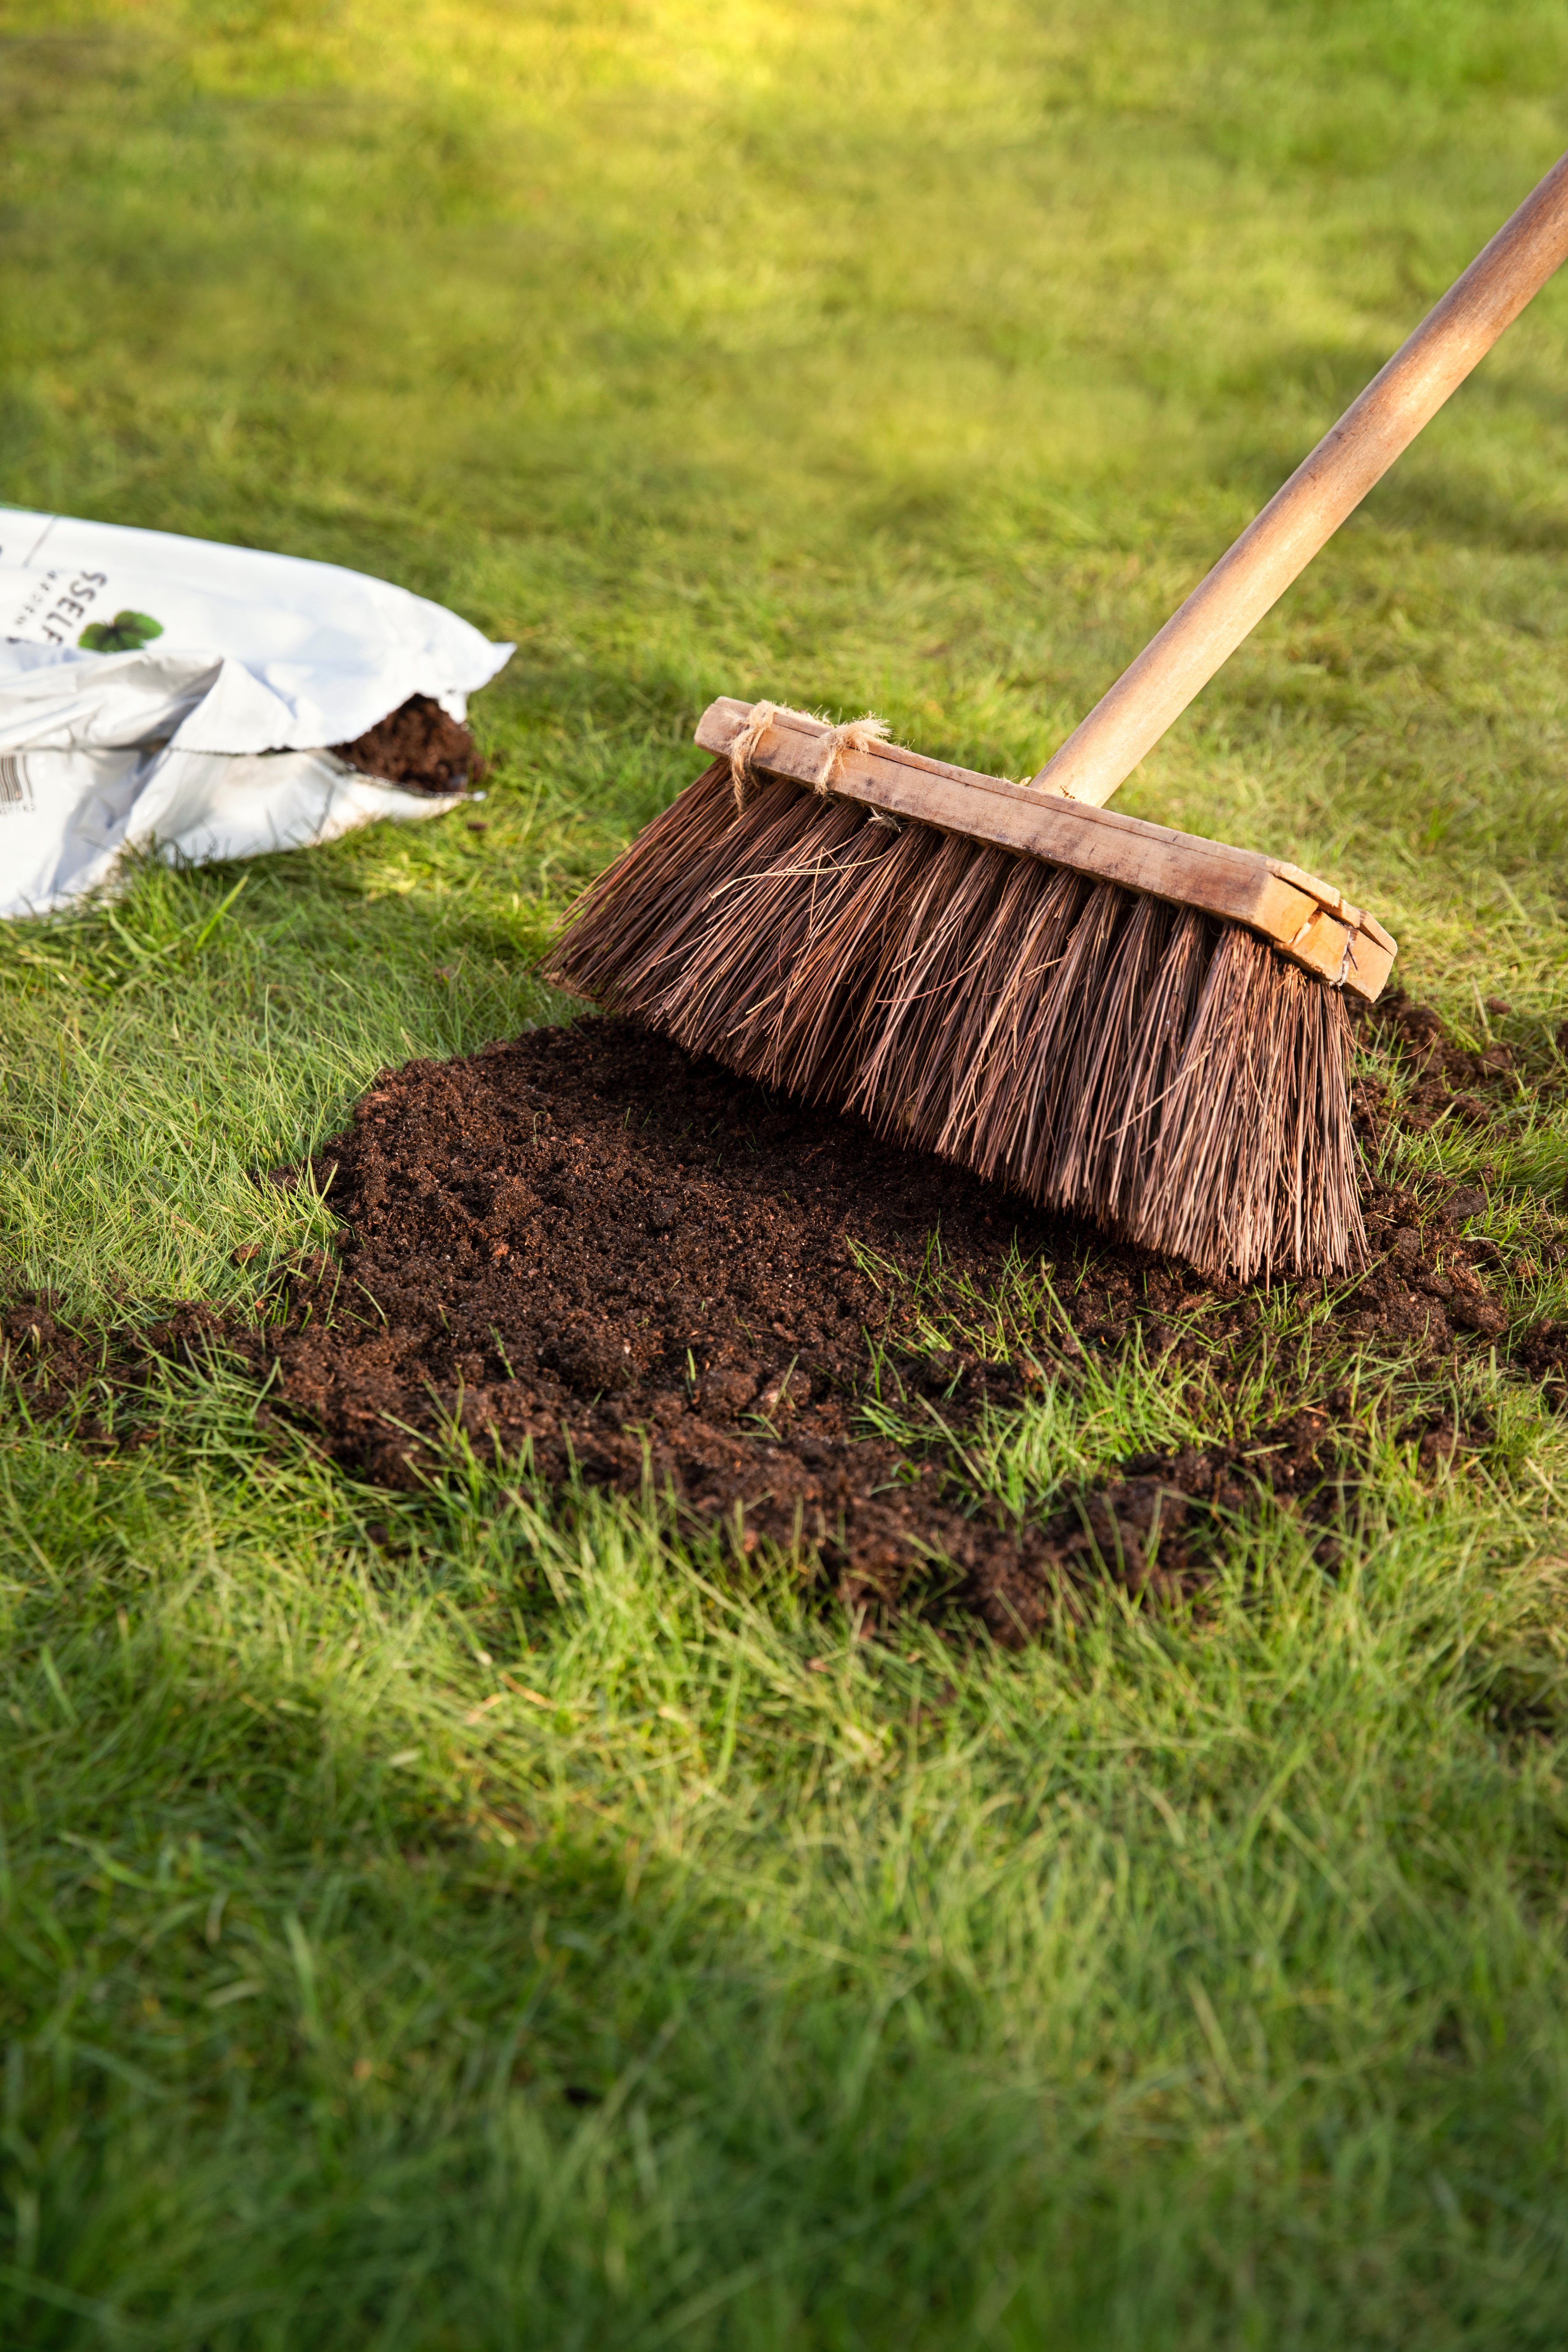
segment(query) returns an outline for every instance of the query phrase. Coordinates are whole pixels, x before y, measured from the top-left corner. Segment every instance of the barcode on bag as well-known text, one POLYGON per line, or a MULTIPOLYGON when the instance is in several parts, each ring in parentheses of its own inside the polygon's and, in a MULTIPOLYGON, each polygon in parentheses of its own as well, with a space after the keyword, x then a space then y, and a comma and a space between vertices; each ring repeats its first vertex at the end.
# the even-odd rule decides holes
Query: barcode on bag
POLYGON ((31 809, 34 804, 31 787, 21 761, 14 755, 0 754, 0 816, 14 811, 31 809))

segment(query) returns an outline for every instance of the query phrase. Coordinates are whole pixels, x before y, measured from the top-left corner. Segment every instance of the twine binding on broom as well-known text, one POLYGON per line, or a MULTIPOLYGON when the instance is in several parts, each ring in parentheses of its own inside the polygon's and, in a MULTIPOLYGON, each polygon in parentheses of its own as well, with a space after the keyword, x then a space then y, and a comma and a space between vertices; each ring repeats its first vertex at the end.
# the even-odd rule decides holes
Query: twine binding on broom
MULTIPOLYGON (((811 719, 811 715, 764 699, 752 705, 749 717, 729 748, 728 758, 737 813, 743 814, 761 782, 754 764, 762 743, 770 728, 780 719, 811 719)), ((828 728, 821 740, 821 749, 811 787, 818 795, 828 796, 846 751, 865 751, 889 738, 889 727, 874 715, 867 714, 857 719, 828 728)))
POLYGON ((813 789, 819 794, 828 794, 846 751, 868 751, 878 743, 888 740, 889 730, 884 722, 869 713, 860 719, 830 728, 825 738, 813 781, 813 789))

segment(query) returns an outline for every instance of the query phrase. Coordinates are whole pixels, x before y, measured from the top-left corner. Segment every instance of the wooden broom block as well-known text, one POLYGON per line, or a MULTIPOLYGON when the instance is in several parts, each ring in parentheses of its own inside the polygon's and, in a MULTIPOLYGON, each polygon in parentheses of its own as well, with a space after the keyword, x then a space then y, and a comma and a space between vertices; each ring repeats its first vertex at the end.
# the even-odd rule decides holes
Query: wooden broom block
MULTIPOLYGON (((1397 943, 1373 918, 1348 903, 1338 890, 1292 865, 934 760, 889 743, 838 751, 830 792, 893 817, 921 822, 1247 927, 1303 968, 1371 1003, 1380 994, 1394 961, 1397 943)), ((821 765, 828 723, 779 710, 751 754, 751 765, 811 788, 821 765)), ((695 741, 711 754, 725 754, 748 724, 752 704, 721 697, 702 714, 695 741)))

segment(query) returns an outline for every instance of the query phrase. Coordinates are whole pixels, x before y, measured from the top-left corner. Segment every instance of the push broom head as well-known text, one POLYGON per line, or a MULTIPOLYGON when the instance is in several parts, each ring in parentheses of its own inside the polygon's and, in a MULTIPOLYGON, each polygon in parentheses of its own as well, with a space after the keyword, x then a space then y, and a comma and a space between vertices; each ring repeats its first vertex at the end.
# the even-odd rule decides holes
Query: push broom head
POLYGON ((1350 1271, 1365 1258, 1349 1111, 1347 993, 1375 999, 1395 949, 1378 923, 1297 867, 1124 817, 1103 804, 1568 255, 1568 154, 1538 185, 1026 787, 947 766, 886 743, 876 721, 837 728, 768 703, 715 702, 697 729, 714 762, 573 908, 549 968, 563 984, 771 1084, 860 1112, 881 1129, 1213 1274, 1350 1271))
POLYGON ((569 911, 547 969, 561 985, 771 1086, 864 1115, 879 1130, 1216 1276, 1347 1271, 1365 1261, 1350 1110, 1347 992, 1374 999, 1395 953, 1390 936, 1331 887, 1285 864, 921 757, 883 741, 876 721, 836 728, 795 711, 721 699, 704 714, 696 740, 716 758, 569 911))

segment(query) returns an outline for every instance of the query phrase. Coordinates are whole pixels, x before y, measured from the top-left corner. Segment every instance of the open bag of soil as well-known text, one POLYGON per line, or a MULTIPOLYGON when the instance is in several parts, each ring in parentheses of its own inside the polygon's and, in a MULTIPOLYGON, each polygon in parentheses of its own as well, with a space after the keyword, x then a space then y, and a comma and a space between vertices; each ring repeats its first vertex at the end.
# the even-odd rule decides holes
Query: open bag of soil
POLYGON ((0 508, 0 917, 47 911, 105 887, 129 850, 196 864, 321 843, 377 817, 417 818, 451 806, 464 788, 467 696, 494 677, 510 654, 449 611, 395 585, 326 563, 146 530, 0 508))

